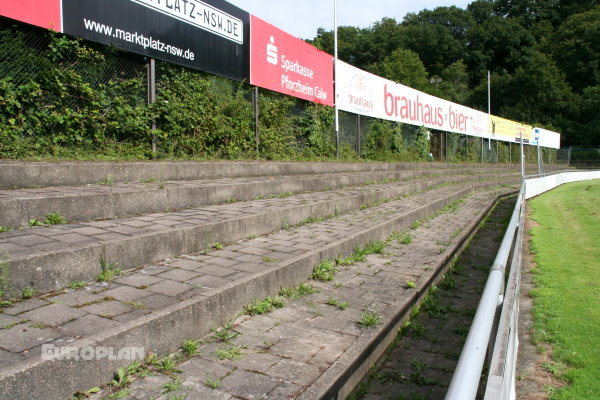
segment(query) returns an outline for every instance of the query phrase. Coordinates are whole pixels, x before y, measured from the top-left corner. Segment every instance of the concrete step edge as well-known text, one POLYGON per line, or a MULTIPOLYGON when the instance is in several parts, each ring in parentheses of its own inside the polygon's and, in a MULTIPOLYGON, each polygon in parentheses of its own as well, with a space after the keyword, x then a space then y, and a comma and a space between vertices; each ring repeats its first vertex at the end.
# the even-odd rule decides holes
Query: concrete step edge
MULTIPOLYGON (((356 174, 339 174, 335 176, 301 176, 273 181, 255 182, 215 182, 215 184, 203 184, 193 187, 170 186, 166 184, 153 184, 146 188, 125 188, 117 186, 113 192, 112 186, 102 187, 104 191, 90 190, 86 187, 80 192, 62 194, 59 190, 53 192, 48 187, 50 195, 41 197, 37 194, 28 195, 28 190, 20 197, 7 197, 0 200, 0 210, 7 210, 0 214, 0 226, 11 228, 26 227, 31 219, 43 221, 49 213, 58 213, 69 222, 103 220, 170 210, 177 210, 236 201, 252 200, 259 196, 263 197, 285 193, 302 193, 346 186, 356 186, 371 182, 387 179, 399 180, 431 176, 432 174, 444 176, 456 174, 456 170, 415 170, 384 172, 380 171, 356 174)), ((494 170, 486 170, 467 169, 461 170, 461 174, 471 174, 475 176, 500 175, 494 170)))
MULTIPOLYGON (((9 258, 11 285, 12 289, 18 291, 26 287, 30 287, 40 290, 52 290, 67 286, 72 281, 89 281, 100 273, 99 262, 100 258, 117 263, 122 270, 138 267, 148 263, 183 254, 197 253, 209 248, 215 243, 230 243, 252 235, 261 236, 289 226, 293 226, 310 218, 322 218, 335 214, 341 214, 358 209, 361 205, 368 204, 406 194, 428 190, 447 182, 443 179, 435 179, 430 181, 395 187, 391 186, 318 203, 298 205, 260 214, 237 218, 191 227, 158 232, 153 232, 123 240, 116 240, 77 246, 63 250, 30 254, 25 256, 9 258)), ((512 179, 488 181, 496 184, 513 181, 512 179)), ((464 180, 460 185, 470 181, 464 180)))
MULTIPOLYGON (((193 180, 215 178, 289 175, 331 172, 364 172, 415 169, 476 167, 476 164, 430 163, 377 163, 369 162, 359 163, 337 162, 272 162, 254 161, 216 162, 212 161, 196 162, 192 161, 170 162, 20 162, 0 160, 0 189, 51 186, 73 186, 97 183, 101 181, 130 182, 153 178, 161 180, 193 180)), ((516 164, 497 164, 509 168, 515 168, 516 164)))

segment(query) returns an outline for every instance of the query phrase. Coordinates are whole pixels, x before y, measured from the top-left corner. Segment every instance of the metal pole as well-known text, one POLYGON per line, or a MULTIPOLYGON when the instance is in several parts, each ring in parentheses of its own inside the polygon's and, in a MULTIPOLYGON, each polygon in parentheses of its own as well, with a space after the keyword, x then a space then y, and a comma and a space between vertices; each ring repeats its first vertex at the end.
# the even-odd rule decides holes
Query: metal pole
POLYGON ((356 150, 359 157, 360 157, 361 149, 361 118, 360 114, 357 114, 357 126, 356 145, 356 150))
MULTIPOLYGON (((491 115, 491 77, 490 70, 488 70, 487 73, 488 96, 488 115, 491 115)), ((491 135, 488 139, 488 149, 490 152, 490 159, 491 157, 491 135)))
POLYGON ((512 164, 512 144, 513 143, 509 142, 509 164, 512 164))
POLYGON ((259 87, 255 86, 253 92, 253 103, 254 113, 255 133, 256 155, 257 160, 260 156, 259 149, 260 142, 259 131, 259 93, 258 88, 259 87))
POLYGON ((334 0, 334 99, 335 103, 334 107, 335 111, 335 123, 336 145, 336 159, 339 158, 339 113, 337 96, 338 88, 338 77, 337 79, 338 71, 337 65, 338 55, 338 46, 337 23, 337 0, 334 0))
POLYGON ((448 162, 448 133, 446 130, 445 135, 445 162, 448 162))
POLYGON ((482 136, 481 141, 481 162, 483 165, 484 161, 484 139, 482 136))
POLYGON ((522 130, 520 133, 520 144, 521 164, 521 171, 522 183, 524 180, 525 172, 525 168, 524 161, 525 163, 524 156, 524 149, 522 135, 522 130))
POLYGON ((539 142, 537 147, 538 151, 537 150, 538 156, 538 175, 540 175, 544 173, 543 160, 543 154, 542 149, 539 145, 539 142))
MULTIPOLYGON (((147 65, 147 96, 148 104, 154 104, 156 100, 156 86, 155 63, 155 59, 149 57, 147 65)), ((156 158, 157 150, 157 137, 153 132, 152 137, 152 150, 153 158, 156 158)), ((153 118, 152 123, 151 130, 154 131, 157 129, 156 121, 153 118)))

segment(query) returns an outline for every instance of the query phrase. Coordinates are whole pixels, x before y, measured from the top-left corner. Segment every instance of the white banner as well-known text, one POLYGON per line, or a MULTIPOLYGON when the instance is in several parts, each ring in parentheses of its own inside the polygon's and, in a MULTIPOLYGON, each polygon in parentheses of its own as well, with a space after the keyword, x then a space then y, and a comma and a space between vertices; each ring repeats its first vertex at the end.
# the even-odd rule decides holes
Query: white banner
POLYGON ((539 145, 542 147, 552 148, 556 149, 560 149, 560 134, 555 132, 535 127, 537 128, 533 128, 533 132, 534 144, 536 144, 539 139, 539 145))
POLYGON ((448 101, 436 97, 380 77, 357 68, 338 60, 337 65, 337 97, 339 109, 350 112, 377 118, 390 120, 445 131, 459 133, 474 136, 488 138, 488 114, 448 101))

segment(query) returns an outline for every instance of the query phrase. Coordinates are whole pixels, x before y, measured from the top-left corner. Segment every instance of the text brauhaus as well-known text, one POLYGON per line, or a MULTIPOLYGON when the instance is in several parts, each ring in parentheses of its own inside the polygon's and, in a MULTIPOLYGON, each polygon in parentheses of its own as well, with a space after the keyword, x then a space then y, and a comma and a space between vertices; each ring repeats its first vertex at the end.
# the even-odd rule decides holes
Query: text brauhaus
POLYGON ((424 125, 430 127, 437 127, 442 128, 446 124, 452 130, 467 132, 468 115, 462 113, 457 110, 452 108, 451 104, 448 109, 446 114, 443 106, 437 106, 422 102, 418 94, 414 99, 403 95, 396 95, 389 90, 388 85, 384 85, 384 104, 386 115, 397 119, 413 121, 418 125, 424 125))

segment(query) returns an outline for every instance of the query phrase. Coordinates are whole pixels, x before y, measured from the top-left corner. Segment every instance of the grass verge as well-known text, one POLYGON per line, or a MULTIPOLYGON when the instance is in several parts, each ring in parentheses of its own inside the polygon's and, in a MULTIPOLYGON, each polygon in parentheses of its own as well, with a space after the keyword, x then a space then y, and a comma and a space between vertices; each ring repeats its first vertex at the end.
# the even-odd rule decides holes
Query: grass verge
POLYGON ((550 370, 554 375, 568 383, 565 387, 550 391, 550 399, 594 399, 600 392, 600 348, 597 344, 600 340, 600 204, 600 179, 564 185, 531 201, 532 217, 539 225, 531 229, 531 248, 537 264, 535 279, 536 288, 531 292, 534 299, 535 341, 550 343, 553 347, 554 364, 563 367, 550 370))

